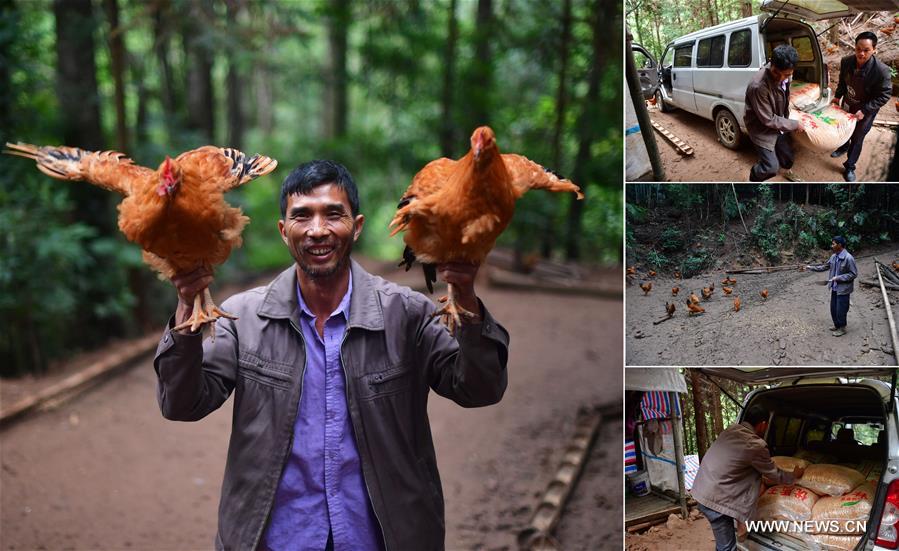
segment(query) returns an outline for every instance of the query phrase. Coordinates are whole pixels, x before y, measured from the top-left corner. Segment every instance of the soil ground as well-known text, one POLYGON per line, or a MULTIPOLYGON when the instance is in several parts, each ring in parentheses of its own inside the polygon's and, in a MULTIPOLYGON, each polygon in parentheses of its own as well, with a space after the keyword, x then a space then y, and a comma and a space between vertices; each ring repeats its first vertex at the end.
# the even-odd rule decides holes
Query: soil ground
MULTIPOLYGON (((190 550, 211 549, 216 527, 216 513, 230 427, 231 401, 199 423, 174 423, 161 418, 155 396, 156 378, 149 358, 74 399, 14 423, 0 432, 0 529, 3 549, 116 549, 190 550)), ((621 401, 621 301, 495 289, 481 285, 478 292, 498 320, 510 331, 509 387, 501 403, 487 408, 465 409, 434 395, 430 401, 429 412, 446 501, 447 549, 513 550, 517 532, 527 524, 533 508, 556 470, 573 431, 578 408, 621 401)), ((622 540, 621 422, 611 421, 603 426, 584 474, 555 533, 565 549, 621 549, 622 540)))
POLYGON ((715 551, 714 537, 709 523, 697 509, 692 509, 690 516, 686 521, 677 516, 672 514, 667 523, 654 526, 645 532, 634 534, 627 534, 625 538, 625 551, 681 551, 685 550, 698 551, 715 551))
MULTIPOLYGON (((653 288, 647 296, 636 283, 628 286, 625 293, 626 315, 626 365, 720 366, 749 365, 895 365, 888 323, 880 289, 865 287, 856 282, 848 315, 847 335, 833 338, 830 331, 829 290, 815 283, 826 280, 826 272, 790 271, 754 275, 736 274, 737 283, 731 297, 724 297, 721 281, 726 276, 722 270, 717 270, 679 281, 669 277, 653 278, 653 288), (685 302, 691 291, 700 297, 700 289, 715 283, 714 296, 700 302, 706 313, 689 317, 685 302), (665 301, 677 304, 674 318, 657 325, 651 323, 665 317, 665 301), (734 311, 733 298, 741 297, 742 304, 740 312, 734 311), (758 293, 765 287, 770 295, 765 301, 758 293), (682 290, 673 298, 671 289, 677 285, 682 290)), ((856 256, 860 280, 875 276, 873 260, 870 255, 856 256)), ((878 252, 880 261, 899 257, 899 248, 894 244, 892 249, 878 252)), ((891 293, 893 316, 899 315, 896 292, 891 293)))
MULTIPOLYGON (((694 148, 694 156, 680 155, 667 140, 659 134, 655 133, 667 181, 696 182, 748 182, 750 169, 757 161, 757 155, 749 139, 745 138, 738 150, 731 150, 718 143, 714 122, 679 109, 665 114, 655 108, 649 111, 651 118, 694 148)), ((874 126, 865 138, 862 152, 856 168, 858 181, 885 182, 891 160, 896 150, 897 132, 892 129, 874 126)), ((826 153, 820 153, 804 148, 794 140, 795 161, 792 171, 806 182, 842 182, 844 157, 833 159, 826 153)), ((893 121, 899 119, 894 106, 897 97, 893 97, 879 112, 876 120, 893 121)), ((789 181, 779 174, 768 182, 784 182, 789 181)))

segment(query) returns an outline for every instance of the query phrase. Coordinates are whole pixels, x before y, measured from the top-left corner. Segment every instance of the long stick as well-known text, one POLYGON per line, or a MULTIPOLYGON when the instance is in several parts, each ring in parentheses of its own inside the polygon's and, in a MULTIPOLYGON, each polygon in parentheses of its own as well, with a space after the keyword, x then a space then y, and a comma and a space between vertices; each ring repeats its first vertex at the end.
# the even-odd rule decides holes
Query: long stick
POLYGON ((878 265, 877 269, 878 277, 884 302, 884 306, 887 312, 888 319, 890 328, 893 347, 893 352, 894 356, 897 360, 897 364, 899 364, 899 337, 897 337, 897 331, 896 326, 888 296, 884 287, 883 280, 881 276, 880 268, 878 265))
POLYGON ((732 182, 732 190, 739 215, 746 234, 749 235, 749 232, 747 228, 744 220, 742 214, 739 201, 736 192, 734 184, 732 182))

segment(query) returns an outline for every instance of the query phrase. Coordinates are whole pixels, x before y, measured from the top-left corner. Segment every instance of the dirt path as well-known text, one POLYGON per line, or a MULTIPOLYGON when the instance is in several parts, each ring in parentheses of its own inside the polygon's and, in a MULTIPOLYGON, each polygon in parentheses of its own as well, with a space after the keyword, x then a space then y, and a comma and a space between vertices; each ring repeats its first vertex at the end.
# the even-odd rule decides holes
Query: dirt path
POLYGON ((640 534, 628 534, 625 539, 625 551, 681 551, 685 550, 698 551, 714 551, 715 547, 714 537, 709 522, 694 508, 688 520, 683 520, 673 514, 666 524, 657 525, 640 534))
MULTIPOLYGON (((0 529, 3 549, 118 549, 188 550, 212 548, 217 507, 230 425, 230 402, 199 423, 175 423, 162 419, 155 398, 155 376, 148 360, 57 409, 23 420, 0 433, 0 486, 0 529)), ((446 499, 447 549, 516 550, 515 537, 558 464, 562 448, 571 436, 578 407, 610 402, 621 398, 621 302, 579 297, 480 289, 484 302, 511 333, 510 384, 502 403, 489 408, 465 409, 434 395, 428 405, 446 499)), ((620 423, 605 426, 558 534, 565 549, 621 549, 622 539, 620 460, 620 423)))
MULTIPOLYGON (((656 133, 667 181, 696 182, 748 182, 750 167, 757 162, 757 157, 749 139, 736 151, 728 149, 718 143, 713 121, 679 110, 667 114, 652 109, 649 116, 694 148, 694 156, 686 157, 679 154, 668 141, 656 133)), ((858 181, 885 181, 896 140, 896 131, 874 126, 866 137, 862 153, 856 169, 858 181)), ((807 182, 842 182, 843 163, 846 157, 831 159, 828 153, 818 153, 797 145, 795 149, 796 155, 793 171, 807 182)), ((893 107, 895 97, 878 113, 878 120, 894 120, 893 107)), ((785 178, 777 175, 768 182, 786 182, 785 178)))
MULTIPOLYGON (((837 338, 830 334, 829 290, 814 283, 826 280, 826 273, 789 271, 757 275, 738 274, 732 297, 725 297, 721 289, 724 272, 714 272, 688 280, 657 279, 648 297, 636 284, 626 289, 626 365, 724 366, 739 365, 895 365, 887 319, 879 289, 867 288, 856 283, 848 316, 847 335, 837 338), (713 281, 716 287, 713 298, 700 304, 707 313, 688 317, 685 302, 691 291, 698 294, 713 281), (674 318, 658 325, 651 324, 665 316, 665 301, 673 301, 677 308, 674 318), (742 305, 740 312, 733 311, 733 298, 737 296, 741 297, 742 305), (671 287, 680 285, 681 292, 675 300, 671 295, 671 287), (765 288, 769 290, 769 298, 763 301, 758 292, 765 288)), ((858 257, 859 279, 868 279, 874 272, 872 258, 858 257)), ((880 256, 881 260, 896 257, 898 249, 880 256)), ((899 309, 893 304, 894 315, 899 315, 899 309)))

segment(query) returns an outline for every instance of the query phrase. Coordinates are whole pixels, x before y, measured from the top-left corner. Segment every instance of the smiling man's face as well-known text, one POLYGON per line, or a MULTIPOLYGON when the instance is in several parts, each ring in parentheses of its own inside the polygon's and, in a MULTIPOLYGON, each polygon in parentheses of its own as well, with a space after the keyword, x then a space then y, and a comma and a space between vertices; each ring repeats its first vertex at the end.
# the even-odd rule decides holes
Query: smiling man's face
POLYGON ((278 222, 279 230, 285 243, 300 269, 309 277, 315 279, 327 278, 336 274, 349 265, 350 254, 354 243, 360 236, 365 217, 360 214, 354 217, 345 191, 336 185, 329 183, 314 187, 307 195, 295 194, 288 196, 285 218, 278 222))

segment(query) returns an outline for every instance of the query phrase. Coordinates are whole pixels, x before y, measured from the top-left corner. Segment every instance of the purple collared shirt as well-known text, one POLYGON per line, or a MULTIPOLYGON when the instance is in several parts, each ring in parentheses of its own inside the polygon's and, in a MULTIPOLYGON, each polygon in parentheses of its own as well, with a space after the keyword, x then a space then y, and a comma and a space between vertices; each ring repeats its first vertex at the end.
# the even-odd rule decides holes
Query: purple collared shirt
POLYGON ((369 499, 347 406, 344 373, 340 351, 347 325, 352 287, 351 274, 347 293, 325 323, 322 338, 314 327, 316 319, 305 303, 298 286, 297 292, 302 331, 306 350, 306 365, 303 377, 303 387, 294 429, 293 445, 276 492, 270 522, 263 539, 265 546, 272 551, 291 550, 323 550, 331 532, 335 550, 383 550, 383 536, 369 499))

